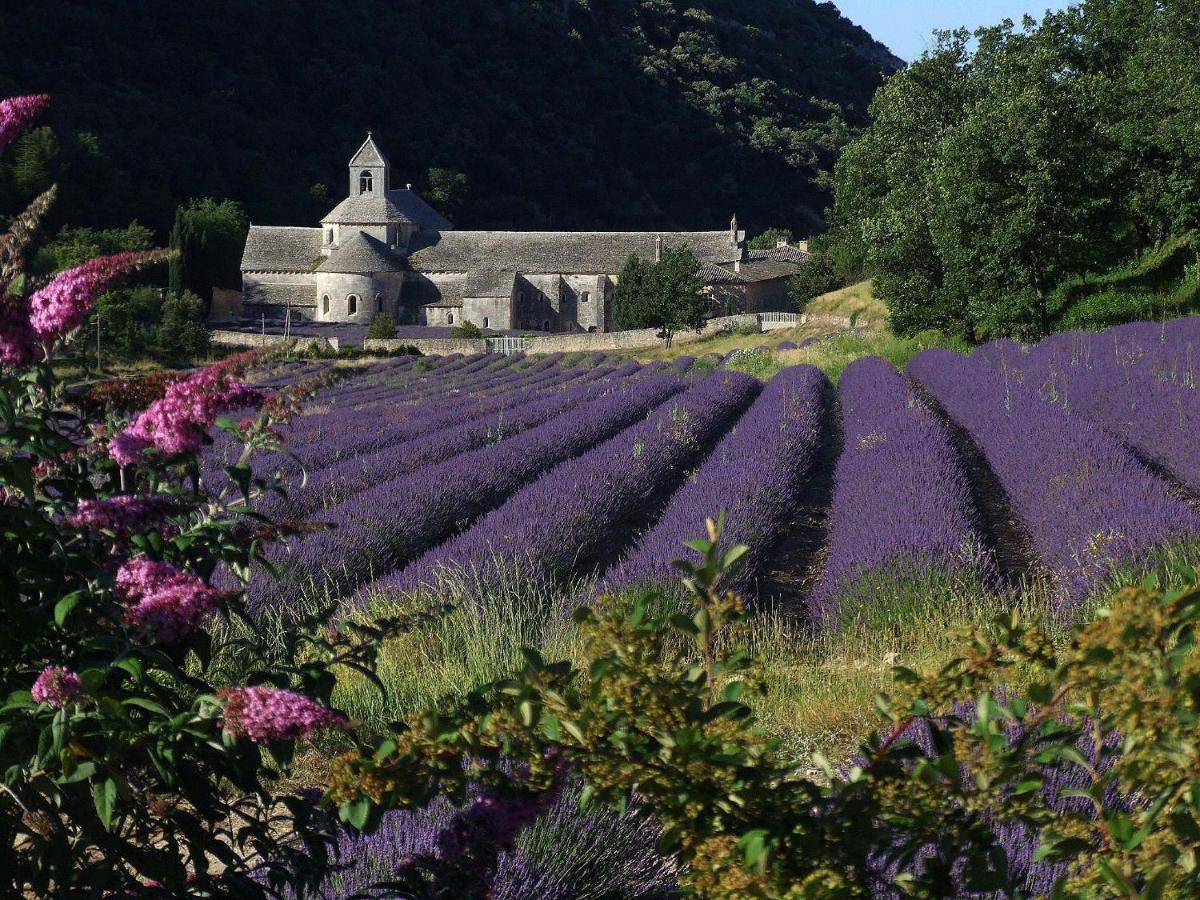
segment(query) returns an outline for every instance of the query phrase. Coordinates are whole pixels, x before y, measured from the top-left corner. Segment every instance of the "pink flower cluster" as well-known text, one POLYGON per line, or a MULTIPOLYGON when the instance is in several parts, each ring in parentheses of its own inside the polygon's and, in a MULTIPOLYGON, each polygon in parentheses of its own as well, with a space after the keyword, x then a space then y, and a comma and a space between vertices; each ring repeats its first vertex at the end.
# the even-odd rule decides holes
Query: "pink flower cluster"
POLYGON ((23 309, 15 298, 4 299, 0 298, 0 363, 13 368, 30 364, 36 357, 36 336, 23 309))
POLYGON ((303 695, 290 691, 262 686, 224 688, 218 694, 225 701, 224 728, 238 736, 243 736, 256 743, 298 739, 322 728, 345 728, 349 723, 344 716, 303 695))
POLYGON ((50 96, 43 94, 13 97, 0 102, 0 148, 4 147, 24 131, 33 119, 46 109, 50 102, 50 96))
POLYGON ((170 564, 140 557, 124 563, 116 574, 116 588, 131 604, 126 611, 126 621, 136 630, 161 642, 170 643, 193 632, 219 605, 220 593, 196 576, 179 570, 170 564))
POLYGON ((107 499, 95 500, 86 499, 79 501, 75 514, 65 520, 68 527, 95 530, 105 530, 123 533, 141 531, 160 524, 167 515, 180 510, 179 502, 170 497, 119 495, 107 499))
POLYGON ((60 273, 29 298, 30 322, 39 339, 48 343, 72 331, 81 324, 94 307, 97 297, 118 277, 165 258, 161 251, 129 252, 97 258, 60 273))
POLYGON ((36 702, 46 704, 55 709, 60 709, 69 701, 79 695, 82 689, 82 684, 79 675, 67 668, 59 666, 47 666, 35 681, 31 691, 32 697, 36 702))
POLYGON ((108 444, 110 456, 120 465, 131 465, 141 461, 143 452, 152 446, 167 456, 198 451, 202 443, 204 430, 223 412, 238 407, 257 404, 262 400, 259 392, 233 380, 225 366, 217 365, 206 368, 183 380, 172 383, 162 398, 156 401, 139 415, 134 422, 108 444))

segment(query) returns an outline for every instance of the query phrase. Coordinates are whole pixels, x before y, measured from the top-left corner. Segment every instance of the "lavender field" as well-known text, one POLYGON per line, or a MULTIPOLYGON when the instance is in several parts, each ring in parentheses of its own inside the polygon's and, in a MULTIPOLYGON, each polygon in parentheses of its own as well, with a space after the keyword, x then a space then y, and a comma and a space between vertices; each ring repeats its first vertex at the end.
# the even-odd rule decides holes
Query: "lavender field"
MULTIPOLYGON (((604 354, 536 357, 504 356, 405 358, 367 365, 321 390, 282 435, 289 451, 260 460, 259 468, 306 480, 287 494, 258 501, 264 514, 329 526, 295 538, 271 557, 282 579, 256 578, 249 591, 255 609, 276 612, 331 598, 358 610, 378 601, 433 594, 449 578, 480 591, 521 569, 558 585, 591 582, 604 592, 672 582, 671 560, 720 508, 728 514, 728 536, 752 549, 736 586, 752 598, 782 601, 790 613, 825 629, 890 608, 886 615, 914 616, 897 594, 959 589, 976 593, 1035 589, 1050 597, 1065 617, 1113 574, 1139 568, 1168 548, 1185 546, 1200 533, 1200 459, 1189 440, 1200 417, 1194 352, 1200 321, 1185 319, 1163 325, 1125 325, 1102 334, 1063 333, 1033 348, 997 341, 968 356, 937 348, 920 353, 902 374, 878 358, 862 358, 843 371, 837 389, 810 365, 787 368, 768 382, 692 357, 645 365, 604 354)), ((223 488, 227 446, 218 439, 207 456, 203 474, 211 491, 223 488)), ((298 362, 269 374, 282 385, 311 370, 298 362)))
MULTIPOLYGON (((386 698, 349 677, 338 689, 341 705, 360 721, 384 725, 509 672, 529 645, 556 659, 580 656, 570 611, 603 595, 657 588, 669 598, 678 585, 671 563, 718 509, 726 512, 726 538, 749 546, 745 567, 732 584, 755 607, 745 639, 762 661, 769 692, 757 709, 762 724, 796 752, 848 753, 873 720, 871 697, 888 688, 891 665, 937 666, 952 652, 955 631, 1017 606, 1062 637, 1115 582, 1194 558, 1200 531, 1200 458, 1192 440, 1200 415, 1195 354, 1200 318, 1121 327, 1099 334, 1068 333, 1031 347, 996 341, 968 355, 941 349, 921 351, 904 370, 869 355, 837 369, 837 384, 812 365, 786 367, 765 382, 706 357, 644 363, 603 355, 400 358, 340 371, 281 433, 288 451, 260 459, 257 474, 277 472, 292 480, 291 490, 254 501, 270 517, 309 526, 269 555, 278 577, 257 573, 249 586, 251 609, 274 627, 332 602, 347 616, 366 616, 427 603, 449 603, 449 611, 389 644, 378 666, 386 698)), ((653 820, 579 811, 566 799, 540 816, 497 871, 494 896, 603 896, 607 880, 620 878, 622 896, 663 897, 673 863, 652 853, 653 820)), ((444 830, 456 813, 447 806, 389 819, 384 837, 346 841, 347 867, 325 883, 322 896, 341 897, 390 872, 444 830)), ((205 457, 201 479, 211 493, 226 490, 230 448, 218 435, 205 457)), ((259 378, 277 388, 325 372, 314 362, 270 366, 259 378)), ((1049 869, 1033 865, 1029 884, 1044 882, 1049 869)))

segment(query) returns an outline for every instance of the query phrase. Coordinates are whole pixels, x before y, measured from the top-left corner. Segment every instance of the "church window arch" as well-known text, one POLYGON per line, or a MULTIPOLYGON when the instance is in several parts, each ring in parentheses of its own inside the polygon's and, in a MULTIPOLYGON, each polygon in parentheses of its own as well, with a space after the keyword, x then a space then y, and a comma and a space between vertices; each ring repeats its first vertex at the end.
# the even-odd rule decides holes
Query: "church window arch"
POLYGON ((329 314, 330 310, 330 298, 328 294, 324 294, 322 298, 322 310, 323 314, 329 314))
POLYGON ((447 313, 447 323, 453 326, 454 322, 454 313, 447 313))
POLYGON ((373 186, 373 174, 369 171, 364 171, 360 173, 359 182, 360 193, 368 193, 372 192, 373 186))
POLYGON ((489 325, 489 321, 490 323, 489 317, 484 317, 483 322, 483 327, 488 329, 489 325))
POLYGON ((350 293, 347 298, 348 315, 356 315, 358 310, 359 296, 350 293))
POLYGON ((325 228, 325 243, 330 246, 333 242, 333 228, 325 228))
POLYGON ((383 312, 384 305, 383 296, 381 293, 376 295, 376 312, 383 312))
POLYGON ((542 331, 549 332, 550 330, 550 320, 543 320, 542 331))
POLYGON ((580 298, 582 303, 588 303, 590 300, 590 293, 587 291, 583 291, 580 298))

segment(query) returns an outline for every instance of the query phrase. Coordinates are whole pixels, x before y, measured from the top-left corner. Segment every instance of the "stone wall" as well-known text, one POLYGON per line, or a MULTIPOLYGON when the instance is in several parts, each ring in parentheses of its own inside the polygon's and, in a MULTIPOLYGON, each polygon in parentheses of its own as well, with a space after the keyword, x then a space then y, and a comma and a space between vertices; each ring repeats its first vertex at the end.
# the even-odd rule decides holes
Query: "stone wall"
POLYGON ((480 354, 488 352, 486 339, 466 339, 446 338, 444 339, 368 339, 364 341, 364 350, 371 350, 393 352, 405 347, 414 347, 423 355, 480 354))
POLYGON ((288 337, 278 334, 267 334, 221 330, 210 331, 211 343, 223 346, 250 348, 294 344, 297 349, 306 349, 311 348, 339 350, 339 340, 335 337, 288 337))
MULTIPOLYGON (((591 334, 587 333, 553 335, 531 338, 526 352, 533 354, 543 354, 561 352, 623 350, 641 349, 659 346, 663 343, 656 329, 644 329, 591 334)), ((758 331, 761 326, 756 316, 748 314, 710 319, 700 332, 688 331, 677 332, 673 339, 673 344, 684 344, 714 335, 726 329, 741 327, 758 331)))

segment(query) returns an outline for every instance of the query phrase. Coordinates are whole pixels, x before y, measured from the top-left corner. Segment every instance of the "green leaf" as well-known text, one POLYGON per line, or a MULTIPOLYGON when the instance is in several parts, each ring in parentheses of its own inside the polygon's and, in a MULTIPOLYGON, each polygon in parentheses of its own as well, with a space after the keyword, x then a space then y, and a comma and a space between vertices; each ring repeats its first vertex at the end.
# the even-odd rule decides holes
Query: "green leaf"
POLYGON ((561 729, 559 720, 556 716, 550 715, 544 715, 541 722, 543 733, 551 740, 556 742, 561 740, 561 729))
POLYGON ((362 798, 351 803, 342 804, 339 808, 339 815, 340 819, 360 831, 364 829, 370 817, 371 811, 371 801, 367 798, 362 798))
POLYGON ((83 597, 83 592, 79 591, 75 591, 66 595, 57 601, 54 608, 54 619, 56 624, 61 627, 72 610, 76 607, 83 597))
POLYGON ((742 835, 737 844, 738 848, 742 851, 747 867, 757 872, 761 872, 765 870, 768 854, 767 841, 770 834, 766 829, 754 829, 742 835))
POLYGON ((93 783, 93 799, 96 811, 106 830, 111 831, 115 815, 118 792, 117 785, 113 778, 109 777, 93 783))

